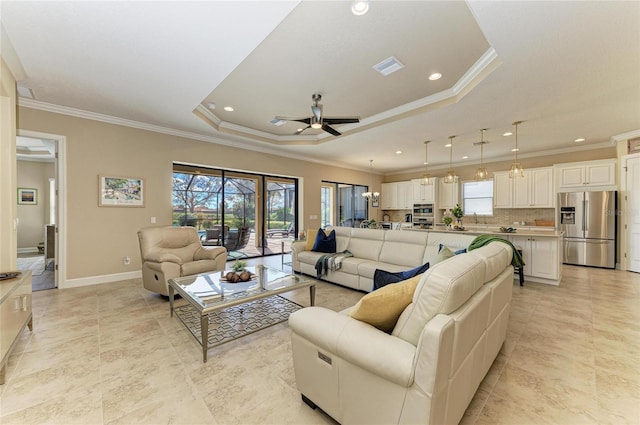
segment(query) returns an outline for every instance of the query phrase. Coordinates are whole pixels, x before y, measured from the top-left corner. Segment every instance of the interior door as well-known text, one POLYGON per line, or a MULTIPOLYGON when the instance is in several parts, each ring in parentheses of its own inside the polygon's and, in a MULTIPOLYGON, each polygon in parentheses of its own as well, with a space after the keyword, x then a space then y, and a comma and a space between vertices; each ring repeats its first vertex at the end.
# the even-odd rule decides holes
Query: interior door
POLYGON ((629 237, 628 250, 629 259, 628 264, 628 270, 640 273, 640 157, 636 157, 627 159, 626 164, 627 168, 626 179, 626 183, 627 205, 626 212, 628 232, 629 237))

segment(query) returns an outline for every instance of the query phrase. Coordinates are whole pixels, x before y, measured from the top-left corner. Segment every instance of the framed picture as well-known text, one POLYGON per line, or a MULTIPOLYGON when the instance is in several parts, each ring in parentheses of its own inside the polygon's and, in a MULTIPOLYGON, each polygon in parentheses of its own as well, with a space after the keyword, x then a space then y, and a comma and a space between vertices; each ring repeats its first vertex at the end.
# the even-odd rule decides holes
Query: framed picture
POLYGON ((18 198, 17 203, 21 205, 37 205, 37 189, 27 188, 18 188, 18 198))
POLYGON ((379 197, 375 197, 371 199, 371 206, 375 208, 375 207, 379 207, 379 197))
POLYGON ((636 138, 634 139, 628 140, 628 154, 639 153, 640 153, 640 138, 636 138))
POLYGON ((99 206, 128 207, 144 207, 144 180, 140 178, 117 177, 111 176, 99 176, 99 206))

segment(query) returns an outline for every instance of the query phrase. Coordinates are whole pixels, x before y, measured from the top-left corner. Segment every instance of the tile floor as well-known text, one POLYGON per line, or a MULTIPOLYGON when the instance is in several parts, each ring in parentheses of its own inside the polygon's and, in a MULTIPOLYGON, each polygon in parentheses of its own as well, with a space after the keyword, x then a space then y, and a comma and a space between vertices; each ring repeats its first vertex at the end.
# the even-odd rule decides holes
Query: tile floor
MULTIPOLYGON (((289 332, 286 322, 210 350, 208 363, 203 365, 199 346, 177 318, 170 318, 167 301, 143 289, 139 279, 66 290, 41 291, 33 294, 34 332, 24 331, 8 364, 6 385, 0 386, 0 424, 335 424, 329 417, 304 405, 296 389, 292 365, 289 332)), ((560 288, 527 282, 523 288, 514 283, 513 304, 507 339, 500 354, 474 397, 461 424, 640 424, 640 275, 625 272, 566 266, 560 288)), ((363 294, 323 282, 317 288, 316 304, 338 310, 355 303, 363 294)), ((298 302, 308 306, 308 290, 300 290, 291 296, 298 302)), ((280 265, 280 256, 267 260, 280 265)))

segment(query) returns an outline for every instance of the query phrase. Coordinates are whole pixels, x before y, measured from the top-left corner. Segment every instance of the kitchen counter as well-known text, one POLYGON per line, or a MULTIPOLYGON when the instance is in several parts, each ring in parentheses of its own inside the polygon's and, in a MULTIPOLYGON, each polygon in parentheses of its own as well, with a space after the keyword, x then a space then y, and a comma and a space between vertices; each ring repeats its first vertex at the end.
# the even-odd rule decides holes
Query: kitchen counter
POLYGON ((447 230, 442 226, 438 226, 434 229, 408 229, 402 231, 410 231, 444 233, 459 233, 471 235, 491 234, 504 238, 520 249, 525 263, 524 271, 525 281, 544 283, 552 285, 559 285, 561 280, 563 266, 561 260, 563 237, 563 232, 550 227, 534 226, 517 228, 516 232, 500 232, 498 226, 492 225, 471 225, 466 229, 461 231, 457 230, 447 230))
POLYGON ((535 227, 521 228, 517 229, 516 232, 500 232, 498 227, 493 226, 481 227, 470 226, 465 228, 465 230, 448 230, 444 228, 418 229, 403 229, 405 230, 435 232, 458 232, 472 235, 493 234, 504 236, 532 236, 554 238, 562 238, 564 232, 555 230, 554 228, 549 228, 535 229, 535 227))

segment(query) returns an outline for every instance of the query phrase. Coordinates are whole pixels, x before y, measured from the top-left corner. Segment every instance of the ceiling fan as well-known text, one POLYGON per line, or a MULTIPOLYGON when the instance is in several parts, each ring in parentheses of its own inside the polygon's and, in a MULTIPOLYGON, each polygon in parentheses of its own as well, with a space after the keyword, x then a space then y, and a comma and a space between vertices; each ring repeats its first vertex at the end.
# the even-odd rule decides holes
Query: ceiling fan
POLYGON ((316 93, 312 95, 312 100, 314 103, 311 107, 313 116, 306 118, 294 118, 277 116, 276 119, 280 120, 301 122, 307 124, 307 127, 299 129, 295 134, 299 134, 309 128, 320 129, 335 136, 339 136, 342 134, 331 126, 333 124, 340 124, 357 123, 360 121, 359 117, 322 117, 323 105, 319 103, 322 96, 316 93))

